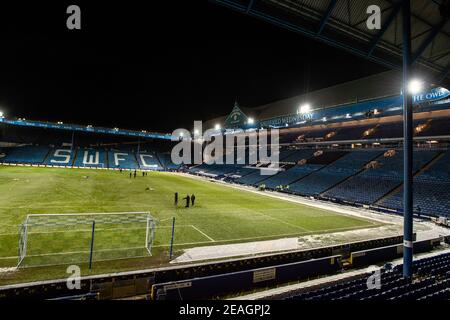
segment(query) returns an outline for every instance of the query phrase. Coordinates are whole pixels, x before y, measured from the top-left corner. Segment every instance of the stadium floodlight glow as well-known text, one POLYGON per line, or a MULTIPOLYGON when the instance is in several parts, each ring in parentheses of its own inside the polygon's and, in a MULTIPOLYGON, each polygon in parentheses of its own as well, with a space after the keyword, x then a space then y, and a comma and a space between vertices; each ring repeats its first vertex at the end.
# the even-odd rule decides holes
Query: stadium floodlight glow
POLYGON ((408 92, 414 95, 420 93, 423 89, 423 83, 421 80, 417 79, 413 79, 409 82, 408 87, 408 92))
POLYGON ((199 134, 199 130, 198 129, 194 129, 194 134, 197 135, 199 134))
POLYGON ((184 135, 183 131, 182 133, 181 131, 179 134, 180 137, 183 137, 184 135))
POLYGON ((250 117, 249 117, 247 121, 248 124, 254 124, 254 119, 250 117))
POLYGON ((301 105, 298 110, 298 113, 302 114, 306 114, 306 113, 310 112, 311 109, 310 104, 306 103, 302 105, 301 105))
POLYGON ((215 128, 216 130, 220 130, 221 128, 220 124, 215 124, 215 128))
POLYGON ((4 114, 1 110, 0 112, 0 118, 3 118, 4 116, 4 114))

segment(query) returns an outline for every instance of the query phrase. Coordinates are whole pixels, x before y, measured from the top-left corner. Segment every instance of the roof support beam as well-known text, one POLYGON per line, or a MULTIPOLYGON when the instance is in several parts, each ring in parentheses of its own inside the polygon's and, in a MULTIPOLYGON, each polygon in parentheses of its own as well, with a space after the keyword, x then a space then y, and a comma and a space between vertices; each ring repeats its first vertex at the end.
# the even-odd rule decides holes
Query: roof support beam
POLYGON ((336 5, 337 1, 338 0, 331 0, 321 20, 319 28, 317 32, 317 35, 320 35, 322 32, 330 17, 332 12, 336 5))
POLYGON ((252 8, 255 0, 249 0, 249 3, 247 7, 246 12, 248 14, 252 8))
POLYGON ((401 1, 398 1, 393 7, 393 8, 382 27, 372 40, 370 44, 369 49, 367 56, 370 57, 372 54, 378 43, 386 31, 394 20, 398 14, 401 8, 401 1))
POLYGON ((438 84, 441 84, 446 78, 450 72, 450 62, 447 66, 438 77, 437 80, 438 84))
MULTIPOLYGON (((368 57, 366 52, 325 36, 321 34, 317 35, 316 33, 301 26, 276 17, 271 14, 266 13, 256 9, 253 9, 248 12, 248 15, 255 17, 272 24, 286 29, 315 39, 321 42, 346 51, 369 60, 380 64, 388 68, 397 69, 397 70, 401 68, 398 64, 379 57, 372 56, 368 57)), ((215 3, 225 6, 245 14, 247 9, 247 6, 234 0, 209 0, 215 3)))
POLYGON ((433 27, 430 32, 427 38, 423 41, 421 45, 414 54, 412 59, 412 63, 413 63, 422 55, 425 50, 432 42, 435 38, 436 36, 445 24, 447 20, 443 18, 440 23, 433 27))

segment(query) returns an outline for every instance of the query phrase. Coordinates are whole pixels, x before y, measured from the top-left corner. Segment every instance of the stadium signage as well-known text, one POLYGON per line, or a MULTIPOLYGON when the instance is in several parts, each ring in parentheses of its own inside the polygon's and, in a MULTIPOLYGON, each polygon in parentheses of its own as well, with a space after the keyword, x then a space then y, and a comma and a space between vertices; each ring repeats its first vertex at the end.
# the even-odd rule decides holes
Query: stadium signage
POLYGON ((312 113, 308 113, 304 114, 298 113, 300 114, 295 114, 273 118, 265 120, 260 121, 259 123, 261 127, 279 127, 287 125, 296 124, 300 122, 306 121, 310 121, 314 119, 314 114, 312 113))
POLYGON ((430 92, 418 94, 413 96, 413 103, 419 103, 433 101, 437 100, 444 99, 450 96, 450 91, 444 88, 440 87, 439 88, 435 88, 430 91, 430 92))

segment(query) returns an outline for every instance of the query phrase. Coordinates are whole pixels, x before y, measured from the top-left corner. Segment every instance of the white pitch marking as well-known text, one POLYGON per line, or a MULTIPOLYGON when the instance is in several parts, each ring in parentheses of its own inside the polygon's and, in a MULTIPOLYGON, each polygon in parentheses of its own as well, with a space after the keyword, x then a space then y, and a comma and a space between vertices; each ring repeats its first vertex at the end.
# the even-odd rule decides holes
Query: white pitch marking
POLYGON ((203 235, 207 238, 212 242, 215 242, 215 240, 199 229, 196 226, 192 225, 191 225, 194 229, 203 235))

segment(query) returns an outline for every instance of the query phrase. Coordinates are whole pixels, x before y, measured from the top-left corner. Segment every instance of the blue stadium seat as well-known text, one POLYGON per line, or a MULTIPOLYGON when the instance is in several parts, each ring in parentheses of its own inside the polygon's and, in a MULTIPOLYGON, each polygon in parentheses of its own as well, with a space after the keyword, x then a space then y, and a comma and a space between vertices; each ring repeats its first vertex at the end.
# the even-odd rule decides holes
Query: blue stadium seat
POLYGON ((144 152, 136 154, 136 155, 139 166, 141 169, 158 170, 162 170, 163 168, 156 154, 148 152, 144 153, 142 153, 144 152))
MULTIPOLYGON (((413 199, 414 203, 414 209, 416 214, 420 213, 422 214, 434 216, 450 216, 450 152, 445 152, 440 158, 427 169, 420 174, 414 177, 413 188, 414 195, 413 199)), ((380 205, 397 210, 402 213, 403 203, 403 187, 399 191, 380 201, 380 205)))
POLYGON ((76 153, 75 160, 73 165, 76 167, 81 167, 102 168, 107 168, 108 166, 107 157, 107 153, 104 149, 100 148, 77 148, 76 153))
POLYGON ((62 147, 58 147, 51 149, 45 161, 45 164, 51 166, 72 166, 76 153, 76 149, 72 150, 70 147, 66 147, 64 146, 62 147))
POLYGON ((4 157, 0 158, 0 161, 6 163, 12 163, 35 164, 43 164, 50 150, 50 148, 46 146, 20 146, 18 147, 10 147, 2 149, 2 154, 4 154, 4 157))
POLYGON ((108 167, 110 168, 125 169, 138 169, 139 167, 135 154, 132 151, 128 150, 109 150, 108 153, 108 167))
MULTIPOLYGON (((403 153, 397 151, 393 157, 387 157, 381 156, 376 159, 379 165, 375 168, 369 168, 341 183, 323 194, 327 197, 357 203, 372 204, 402 183, 403 153)), ((434 151, 414 151, 413 171, 416 172, 423 166, 433 159, 438 153, 434 151)))

